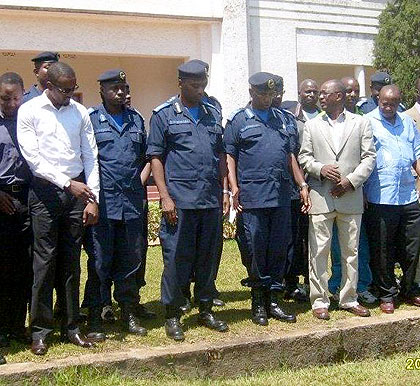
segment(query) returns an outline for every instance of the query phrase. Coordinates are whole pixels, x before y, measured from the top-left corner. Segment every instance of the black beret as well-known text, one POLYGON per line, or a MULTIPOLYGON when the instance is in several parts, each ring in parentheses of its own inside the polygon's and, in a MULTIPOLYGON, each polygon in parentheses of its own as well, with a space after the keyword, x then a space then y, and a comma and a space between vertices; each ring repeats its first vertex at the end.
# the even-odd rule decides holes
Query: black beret
POLYGON ((110 82, 115 83, 126 82, 126 74, 123 70, 119 69, 113 69, 104 72, 98 77, 97 81, 101 83, 105 83, 110 82))
POLYGON ((371 76, 371 83, 378 83, 384 85, 389 85, 392 83, 392 79, 390 75, 388 73, 384 72, 377 72, 371 76))
POLYGON ((40 53, 30 60, 36 63, 37 62, 55 62, 59 61, 60 55, 60 53, 47 51, 45 52, 40 53))
POLYGON ((206 62, 196 59, 194 59, 182 64, 178 67, 178 77, 181 78, 199 78, 206 77, 208 74, 208 70, 209 66, 206 62))
POLYGON ((265 72, 260 72, 253 74, 249 79, 249 84, 254 88, 260 91, 274 91, 278 88, 276 86, 275 75, 265 72))
POLYGON ((283 79, 281 76, 273 74, 275 85, 276 87, 276 91, 282 91, 284 86, 283 79))

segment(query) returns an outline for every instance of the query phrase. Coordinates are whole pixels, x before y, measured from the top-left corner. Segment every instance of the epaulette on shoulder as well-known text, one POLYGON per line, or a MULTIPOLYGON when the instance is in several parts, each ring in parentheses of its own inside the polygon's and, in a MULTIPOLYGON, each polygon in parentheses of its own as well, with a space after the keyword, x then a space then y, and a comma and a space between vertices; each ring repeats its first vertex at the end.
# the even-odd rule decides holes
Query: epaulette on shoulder
POLYGON ((169 101, 167 101, 158 106, 154 109, 153 108, 153 112, 157 113, 158 112, 163 109, 171 105, 171 102, 169 101))
POLYGON ((144 117, 142 115, 136 108, 132 107, 127 107, 126 109, 140 116, 143 121, 144 121, 144 117))
POLYGON ((91 115, 93 113, 98 111, 99 110, 95 107, 91 107, 87 110, 89 115, 91 115))
POLYGON ((228 121, 232 121, 239 112, 243 111, 243 108, 240 108, 232 112, 228 118, 227 119, 228 121))
POLYGON ((360 107, 364 104, 367 103, 367 100, 361 100, 357 102, 356 105, 356 106, 360 107))

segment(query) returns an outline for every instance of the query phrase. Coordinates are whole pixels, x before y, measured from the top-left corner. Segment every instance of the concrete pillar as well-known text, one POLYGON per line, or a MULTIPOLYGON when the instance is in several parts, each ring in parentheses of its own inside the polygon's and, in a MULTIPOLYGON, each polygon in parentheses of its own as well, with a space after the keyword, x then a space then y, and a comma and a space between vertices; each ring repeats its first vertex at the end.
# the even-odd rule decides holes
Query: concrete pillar
POLYGON ((248 55, 248 21, 247 0, 226 0, 225 4, 222 28, 222 35, 223 69, 224 70, 223 79, 224 84, 223 91, 223 95, 220 97, 223 108, 223 116, 228 117, 231 112, 241 107, 245 106, 248 101, 249 53, 248 55))
POLYGON ((358 80, 360 87, 360 96, 361 98, 366 97, 366 86, 365 71, 365 67, 363 66, 355 66, 354 71, 354 75, 357 80, 358 80))

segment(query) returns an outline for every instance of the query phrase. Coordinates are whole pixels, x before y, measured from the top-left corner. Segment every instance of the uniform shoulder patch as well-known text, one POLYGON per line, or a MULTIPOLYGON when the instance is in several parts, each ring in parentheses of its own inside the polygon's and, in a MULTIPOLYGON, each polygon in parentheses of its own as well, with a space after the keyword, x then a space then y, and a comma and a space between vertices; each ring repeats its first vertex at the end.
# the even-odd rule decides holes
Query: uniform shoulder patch
POLYGON ((167 101, 158 106, 154 109, 153 108, 153 112, 157 112, 156 113, 165 108, 171 105, 171 102, 169 101, 167 101))
POLYGON ((240 108, 232 112, 228 118, 227 119, 228 121, 232 121, 239 112, 243 111, 243 108, 240 108))

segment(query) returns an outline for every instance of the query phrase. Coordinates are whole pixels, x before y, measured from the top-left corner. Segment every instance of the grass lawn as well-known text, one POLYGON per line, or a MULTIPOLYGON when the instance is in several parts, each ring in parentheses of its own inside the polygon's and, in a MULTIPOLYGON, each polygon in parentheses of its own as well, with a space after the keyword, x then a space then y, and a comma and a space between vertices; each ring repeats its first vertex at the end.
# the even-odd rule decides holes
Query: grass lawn
MULTIPOLYGON (((331 307, 331 320, 327 322, 319 321, 313 318, 309 304, 296 304, 292 302, 287 302, 284 307, 296 313, 298 320, 296 324, 288 324, 272 320, 267 328, 254 325, 250 319, 250 290, 240 285, 240 280, 246 276, 246 272, 240 261, 236 241, 225 241, 222 262, 217 283, 217 287, 221 293, 221 298, 227 302, 226 307, 216 310, 219 317, 223 319, 229 323, 230 329, 228 333, 217 333, 197 325, 196 320, 197 312, 196 308, 182 319, 186 330, 186 339, 184 345, 201 341, 214 342, 248 336, 259 336, 280 335, 288 331, 294 331, 304 328, 316 327, 321 325, 333 328, 338 320, 346 318, 354 318, 354 316, 344 311, 331 307)), ((118 323, 111 325, 106 325, 107 341, 90 350, 79 348, 71 344, 60 343, 58 329, 53 334, 48 354, 43 357, 34 356, 27 346, 14 343, 10 349, 3 351, 9 363, 29 361, 43 362, 53 358, 60 358, 87 353, 121 350, 130 347, 146 347, 172 344, 174 343, 165 336, 163 308, 159 302, 160 290, 160 280, 162 269, 161 247, 150 247, 148 253, 146 285, 142 290, 142 301, 149 308, 158 314, 157 320, 143 322, 149 333, 146 337, 138 337, 126 334, 118 323)), ((82 263, 82 296, 86 275, 86 258, 83 254, 82 263)), ((373 314, 386 318, 386 315, 381 315, 379 308, 375 306, 371 310, 373 314)), ((400 309, 416 309, 412 306, 401 305, 400 309)))
MULTIPOLYGON (((407 358, 420 358, 420 350, 412 353, 398 354, 386 358, 376 359, 366 359, 361 362, 350 362, 325 366, 318 366, 295 370, 288 368, 281 368, 271 371, 263 371, 234 378, 201 379, 195 378, 182 379, 177 375, 161 376, 150 379, 142 379, 141 374, 128 376, 122 373, 91 367, 74 367, 42 377, 36 380, 24 381, 20 384, 31 386, 35 384, 43 386, 79 386, 83 385, 96 386, 112 386, 123 385, 128 386, 141 385, 150 386, 158 384, 162 386, 169 385, 186 385, 190 386, 209 385, 215 386, 222 385, 238 386, 297 385, 317 385, 322 386, 326 385, 347 386, 357 385, 364 386, 377 386, 420 385, 420 370, 407 370, 407 358)), ((7 384, 0 381, 0 385, 7 384)))

